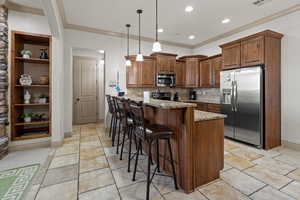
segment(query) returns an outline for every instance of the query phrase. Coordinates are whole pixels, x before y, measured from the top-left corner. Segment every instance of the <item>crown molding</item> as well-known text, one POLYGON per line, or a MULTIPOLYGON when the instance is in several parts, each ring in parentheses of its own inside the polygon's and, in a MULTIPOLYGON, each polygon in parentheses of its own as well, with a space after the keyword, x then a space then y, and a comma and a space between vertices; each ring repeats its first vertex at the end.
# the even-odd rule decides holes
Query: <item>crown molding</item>
POLYGON ((45 16, 43 9, 36 8, 25 6, 12 2, 9 1, 5 1, 5 5, 9 10, 13 10, 15 11, 27 13, 36 15, 45 16))
MULTIPOLYGON (((278 12, 269 16, 260 19, 253 22, 234 29, 228 32, 218 35, 207 40, 201 42, 195 45, 191 45, 169 41, 161 40, 160 41, 162 44, 179 47, 184 48, 193 49, 201 47, 213 42, 226 38, 239 33, 255 27, 274 20, 285 16, 295 12, 300 11, 300 4, 297 4, 289 8, 278 12)), ((56 0, 59 11, 64 27, 64 28, 74 30, 93 33, 103 35, 122 38, 126 38, 126 34, 118 32, 89 27, 80 25, 70 24, 67 21, 64 7, 63 0, 56 0)), ((38 15, 45 16, 44 11, 41 9, 25 6, 15 3, 11 2, 8 0, 0 0, 0 3, 4 4, 8 9, 16 11, 28 13, 38 15)), ((141 37, 141 40, 147 42, 153 42, 156 41, 152 38, 145 37, 141 37)), ((130 38, 134 40, 138 40, 138 35, 130 35, 130 38)))
POLYGON ((269 16, 265 17, 253 22, 237 28, 225 33, 219 35, 209 39, 197 44, 192 47, 193 49, 201 47, 213 42, 223 39, 247 30, 266 23, 285 16, 298 11, 300 10, 300 4, 298 4, 289 8, 278 12, 269 16))
MULTIPOLYGON (((79 25, 74 24, 70 24, 66 23, 65 26, 66 29, 68 29, 86 32, 92 33, 109 36, 123 38, 127 38, 127 34, 123 33, 106 30, 95 28, 79 25)), ((192 47, 194 46, 181 43, 172 42, 170 41, 160 40, 160 43, 167 45, 185 48, 192 49, 192 47)), ((151 42, 151 43, 155 41, 155 39, 141 36, 141 39, 142 41, 147 42, 151 42)), ((140 38, 136 35, 132 35, 131 33, 130 38, 130 39, 134 40, 138 40, 140 38)))

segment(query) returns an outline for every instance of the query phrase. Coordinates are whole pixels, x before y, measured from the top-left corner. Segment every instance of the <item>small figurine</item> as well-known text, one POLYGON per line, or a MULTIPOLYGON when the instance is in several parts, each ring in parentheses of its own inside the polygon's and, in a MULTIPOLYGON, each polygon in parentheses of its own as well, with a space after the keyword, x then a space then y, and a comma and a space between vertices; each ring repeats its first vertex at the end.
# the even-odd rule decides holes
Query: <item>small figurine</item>
POLYGON ((40 59, 49 59, 47 51, 47 48, 43 49, 39 49, 41 50, 40 59))
POLYGON ((28 90, 26 90, 24 97, 24 103, 26 104, 30 104, 31 95, 30 94, 28 90))

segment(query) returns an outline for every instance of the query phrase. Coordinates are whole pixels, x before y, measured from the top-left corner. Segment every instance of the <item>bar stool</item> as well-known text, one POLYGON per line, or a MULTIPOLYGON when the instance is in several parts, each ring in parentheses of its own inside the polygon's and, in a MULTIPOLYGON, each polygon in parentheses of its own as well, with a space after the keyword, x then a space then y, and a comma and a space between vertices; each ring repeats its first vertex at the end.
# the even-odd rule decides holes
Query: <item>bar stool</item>
POLYGON ((112 130, 114 129, 113 125, 114 125, 115 118, 115 114, 113 109, 112 100, 110 95, 106 95, 107 102, 108 104, 108 108, 109 108, 108 110, 111 115, 110 126, 109 133, 109 137, 113 136, 112 135, 112 130))
MULTIPOLYGON (((130 116, 129 111, 128 104, 128 100, 117 98, 116 99, 116 103, 117 109, 119 113, 120 118, 121 130, 121 131, 123 135, 122 143, 121 147, 120 160, 122 160, 123 153, 124 149, 125 140, 126 136, 128 137, 129 141, 129 151, 131 154, 131 141, 132 137, 131 137, 133 126, 133 121, 130 116)), ((129 157, 131 156, 130 154, 129 157)))
POLYGON ((172 135, 173 135, 173 131, 167 127, 162 125, 145 123, 144 115, 143 106, 132 102, 129 104, 130 108, 130 112, 132 113, 132 117, 135 129, 134 133, 138 140, 138 145, 137 150, 134 170, 133 177, 133 181, 135 181, 137 168, 139 157, 139 153, 142 149, 142 143, 148 144, 148 160, 147 179, 147 183, 146 200, 149 200, 150 190, 150 185, 152 181, 155 174, 160 175, 155 172, 160 172, 159 153, 159 141, 164 139, 167 143, 170 155, 170 159, 175 187, 176 191, 178 189, 176 175, 174 162, 172 152, 170 140, 172 135), (151 164, 152 160, 151 155, 151 150, 153 142, 156 142, 157 154, 157 158, 156 162, 157 165, 151 177, 150 178, 151 170, 151 164))
POLYGON ((112 105, 115 117, 115 123, 112 136, 112 146, 116 145, 115 144, 115 140, 117 135, 117 148, 116 153, 119 154, 120 137, 122 122, 122 113, 120 109, 118 107, 117 102, 118 98, 116 97, 112 97, 112 105), (118 132, 117 130, 118 128, 118 132))

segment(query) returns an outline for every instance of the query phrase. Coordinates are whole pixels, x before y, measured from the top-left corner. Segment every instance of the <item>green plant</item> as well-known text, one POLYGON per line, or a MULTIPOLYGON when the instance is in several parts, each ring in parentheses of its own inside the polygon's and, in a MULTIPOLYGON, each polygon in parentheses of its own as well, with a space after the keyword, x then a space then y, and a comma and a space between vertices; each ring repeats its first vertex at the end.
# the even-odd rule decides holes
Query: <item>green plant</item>
POLYGON ((32 57, 32 52, 29 50, 25 50, 25 49, 21 51, 21 54, 24 55, 30 55, 28 56, 32 57))
POLYGON ((25 113, 21 114, 20 118, 22 119, 30 117, 30 118, 34 115, 31 111, 30 113, 25 113))

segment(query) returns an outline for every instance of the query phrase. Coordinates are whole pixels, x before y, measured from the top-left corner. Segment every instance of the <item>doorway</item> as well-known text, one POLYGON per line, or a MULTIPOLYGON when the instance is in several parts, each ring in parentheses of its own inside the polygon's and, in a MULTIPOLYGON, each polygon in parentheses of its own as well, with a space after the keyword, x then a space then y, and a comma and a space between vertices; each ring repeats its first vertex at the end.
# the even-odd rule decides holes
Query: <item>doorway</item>
POLYGON ((102 98, 104 95, 104 60, 103 55, 95 56, 86 56, 86 52, 82 53, 84 50, 73 50, 73 124, 80 124, 93 123, 103 121, 104 117, 104 98, 102 98), (83 55, 85 56, 78 56, 83 55))

